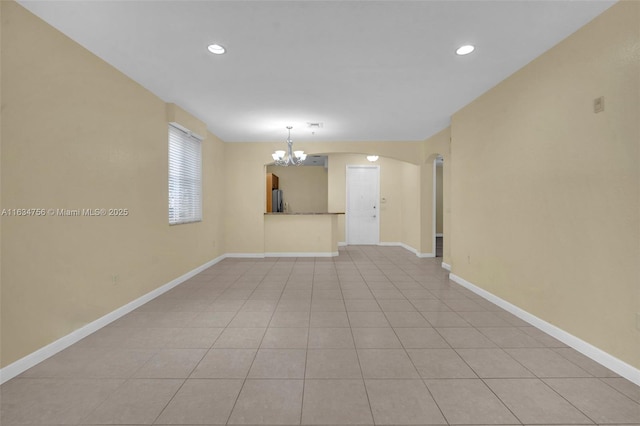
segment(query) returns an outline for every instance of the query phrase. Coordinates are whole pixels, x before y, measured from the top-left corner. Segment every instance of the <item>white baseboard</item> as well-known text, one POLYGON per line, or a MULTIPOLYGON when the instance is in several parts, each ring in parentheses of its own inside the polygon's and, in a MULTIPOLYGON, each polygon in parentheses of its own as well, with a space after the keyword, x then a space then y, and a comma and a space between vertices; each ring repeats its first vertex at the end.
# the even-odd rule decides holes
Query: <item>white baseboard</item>
POLYGON ((333 252, 268 252, 264 253, 264 257, 268 258, 271 257, 335 257, 339 255, 338 251, 333 252))
POLYGON ((428 258, 435 257, 435 253, 421 253, 416 249, 404 243, 398 242, 381 242, 376 245, 381 246, 394 246, 401 247, 411 252, 420 258, 428 258))
POLYGON ((636 384, 640 386, 640 370, 632 366, 608 353, 557 327, 512 304, 489 292, 454 274, 449 274, 450 279, 502 308, 535 327, 548 334, 569 346, 598 363, 636 384))
POLYGON ((338 242, 338 246, 341 247, 347 246, 348 245, 347 242, 338 242))
POLYGON ((415 254, 416 256, 421 257, 421 253, 416 249, 404 243, 399 243, 399 246, 402 247, 410 252, 415 254))
POLYGON ((410 246, 400 242, 380 242, 376 245, 380 246, 399 247, 401 247, 415 254, 415 255, 419 255, 419 253, 417 250, 410 246))
POLYGON ((448 271, 451 271, 451 265, 448 264, 444 262, 443 261, 441 265, 442 267, 442 268, 448 271))
POLYGON ((434 258, 436 257, 434 253, 417 253, 416 255, 420 258, 434 258))
POLYGON ((214 265, 224 259, 227 255, 222 255, 192 270, 154 290, 78 329, 47 345, 1 369, 0 370, 0 384, 4 383, 32 367, 47 359, 107 325, 146 303, 168 291, 204 270, 214 265))
POLYGON ((265 257, 265 253, 228 253, 223 256, 225 258, 263 258, 265 257))
POLYGON ((443 233, 436 233, 435 236, 438 237, 443 237, 443 233))

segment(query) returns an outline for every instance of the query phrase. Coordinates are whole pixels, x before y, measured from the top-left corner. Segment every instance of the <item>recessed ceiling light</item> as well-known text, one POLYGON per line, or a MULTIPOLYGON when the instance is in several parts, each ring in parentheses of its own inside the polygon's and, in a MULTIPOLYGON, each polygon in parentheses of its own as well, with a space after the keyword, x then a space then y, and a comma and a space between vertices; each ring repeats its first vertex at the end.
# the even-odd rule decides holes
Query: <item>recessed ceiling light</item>
POLYGON ((214 54, 220 55, 225 53, 227 51, 226 50, 223 46, 216 44, 212 44, 208 46, 208 51, 214 54))
POLYGON ((471 45, 465 45, 461 46, 456 50, 456 54, 459 55, 466 55, 474 51, 475 50, 475 46, 471 45))

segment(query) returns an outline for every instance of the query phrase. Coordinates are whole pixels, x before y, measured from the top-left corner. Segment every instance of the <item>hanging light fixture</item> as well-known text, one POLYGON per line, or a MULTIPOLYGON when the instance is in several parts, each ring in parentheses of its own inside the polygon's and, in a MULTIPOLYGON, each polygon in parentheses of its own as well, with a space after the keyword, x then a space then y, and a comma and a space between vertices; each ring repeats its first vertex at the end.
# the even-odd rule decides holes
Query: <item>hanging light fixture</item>
POLYGON ((287 146, 287 151, 281 150, 277 150, 271 155, 274 161, 276 166, 285 166, 294 165, 298 166, 304 163, 307 156, 302 150, 293 151, 293 142, 291 138, 291 132, 292 126, 287 126, 288 131, 287 146))

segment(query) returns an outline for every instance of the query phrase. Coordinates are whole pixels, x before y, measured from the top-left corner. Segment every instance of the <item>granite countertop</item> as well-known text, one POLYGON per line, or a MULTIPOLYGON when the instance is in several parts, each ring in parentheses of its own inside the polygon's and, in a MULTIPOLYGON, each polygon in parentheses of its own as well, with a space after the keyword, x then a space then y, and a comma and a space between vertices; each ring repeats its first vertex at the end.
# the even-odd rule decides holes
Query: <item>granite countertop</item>
POLYGON ((264 215, 335 215, 346 214, 343 212, 290 212, 292 213, 286 212, 265 212, 264 215))

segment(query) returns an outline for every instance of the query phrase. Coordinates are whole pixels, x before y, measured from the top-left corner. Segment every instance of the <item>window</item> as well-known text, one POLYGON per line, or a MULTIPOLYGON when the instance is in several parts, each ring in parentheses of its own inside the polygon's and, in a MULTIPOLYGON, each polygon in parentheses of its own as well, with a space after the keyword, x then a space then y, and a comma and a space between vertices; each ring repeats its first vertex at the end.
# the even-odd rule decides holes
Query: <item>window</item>
POLYGON ((201 148, 202 138, 171 122, 169 126, 169 179, 168 183, 169 197, 169 225, 202 221, 201 148))

